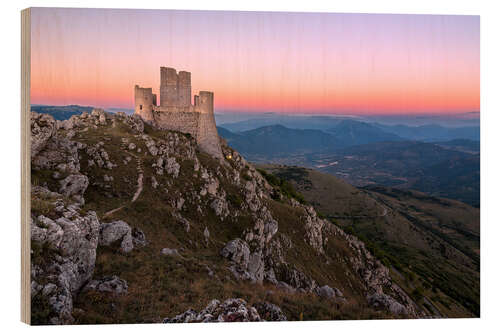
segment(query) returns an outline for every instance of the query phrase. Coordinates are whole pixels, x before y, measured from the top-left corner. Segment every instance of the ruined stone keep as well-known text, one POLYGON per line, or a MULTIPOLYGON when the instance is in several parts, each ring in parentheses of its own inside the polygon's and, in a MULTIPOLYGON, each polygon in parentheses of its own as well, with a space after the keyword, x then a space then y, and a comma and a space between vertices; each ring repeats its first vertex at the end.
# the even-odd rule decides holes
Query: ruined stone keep
POLYGON ((201 150, 218 158, 222 157, 221 148, 215 122, 213 107, 213 92, 205 91, 200 91, 199 94, 194 96, 194 104, 192 104, 191 89, 191 72, 181 71, 177 73, 176 69, 167 67, 160 67, 160 102, 158 106, 156 94, 152 94, 152 88, 145 88, 135 85, 134 91, 135 105, 135 114, 139 115, 143 120, 159 128, 167 130, 173 130, 189 134, 194 137, 201 150))

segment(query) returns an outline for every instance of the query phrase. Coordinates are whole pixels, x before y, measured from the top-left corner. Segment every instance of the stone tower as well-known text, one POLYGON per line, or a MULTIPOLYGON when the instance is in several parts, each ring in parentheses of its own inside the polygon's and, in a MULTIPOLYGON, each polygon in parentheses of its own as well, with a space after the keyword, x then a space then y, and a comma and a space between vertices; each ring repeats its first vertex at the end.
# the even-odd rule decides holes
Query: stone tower
POLYGON ((190 106, 191 104, 191 73, 184 71, 180 71, 178 74, 178 105, 184 107, 190 106))
POLYGON ((191 72, 179 71, 178 74, 174 68, 164 67, 160 67, 160 106, 165 107, 169 106, 188 107, 191 105, 191 72))
POLYGON ((156 94, 152 94, 152 88, 142 88, 135 84, 134 90, 135 104, 135 114, 140 115, 143 120, 147 122, 151 122, 154 121, 153 111, 156 104, 156 94))

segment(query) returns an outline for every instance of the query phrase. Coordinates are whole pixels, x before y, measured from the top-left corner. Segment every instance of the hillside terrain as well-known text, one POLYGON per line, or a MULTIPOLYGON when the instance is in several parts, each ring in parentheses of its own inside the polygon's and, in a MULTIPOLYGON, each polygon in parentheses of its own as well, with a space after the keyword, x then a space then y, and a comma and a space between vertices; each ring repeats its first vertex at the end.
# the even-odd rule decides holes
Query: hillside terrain
MULTIPOLYGON (((122 113, 112 114, 96 109, 62 121, 45 114, 31 113, 31 264, 31 311, 33 324, 149 323, 229 321, 357 319, 386 318, 416 318, 461 315, 473 315, 454 303, 444 293, 442 302, 450 305, 450 312, 434 310, 406 287, 407 282, 390 274, 389 268, 368 249, 364 242, 318 214, 291 185, 263 176, 236 151, 222 143, 224 159, 217 159, 200 151, 193 137, 178 132, 157 130, 137 117, 122 113)), ((461 257, 450 247, 444 247, 451 255, 461 257)))
POLYGON ((318 212, 350 233, 356 235, 365 242, 370 250, 391 269, 391 275, 408 294, 414 296, 418 304, 424 306, 433 314, 446 317, 479 316, 479 230, 479 209, 457 201, 433 197, 418 192, 377 186, 356 188, 337 178, 311 169, 273 165, 258 165, 259 170, 289 182, 318 212))

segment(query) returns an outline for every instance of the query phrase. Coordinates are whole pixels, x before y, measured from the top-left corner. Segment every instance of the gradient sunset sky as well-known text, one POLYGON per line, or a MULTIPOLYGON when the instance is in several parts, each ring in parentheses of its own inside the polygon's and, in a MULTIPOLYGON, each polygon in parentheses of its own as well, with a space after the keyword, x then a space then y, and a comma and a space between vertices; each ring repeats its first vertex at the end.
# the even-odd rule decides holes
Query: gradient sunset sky
POLYGON ((113 107, 133 108, 133 88, 135 84, 159 91, 159 66, 166 66, 191 72, 193 94, 201 90, 214 91, 216 111, 249 111, 262 112, 356 114, 448 114, 477 111, 480 107, 479 16, 400 15, 252 12, 35 8, 32 13, 31 84, 31 104, 61 105, 76 104, 108 108, 113 107))

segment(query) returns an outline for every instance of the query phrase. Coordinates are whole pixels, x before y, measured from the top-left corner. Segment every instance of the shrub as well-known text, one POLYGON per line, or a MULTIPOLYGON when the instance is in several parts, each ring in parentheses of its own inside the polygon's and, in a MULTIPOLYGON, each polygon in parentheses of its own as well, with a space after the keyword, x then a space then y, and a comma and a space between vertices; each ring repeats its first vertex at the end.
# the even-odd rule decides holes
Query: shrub
POLYGON ((241 207, 241 205, 243 201, 241 197, 237 194, 233 194, 231 193, 227 195, 227 198, 230 203, 237 208, 241 207))

